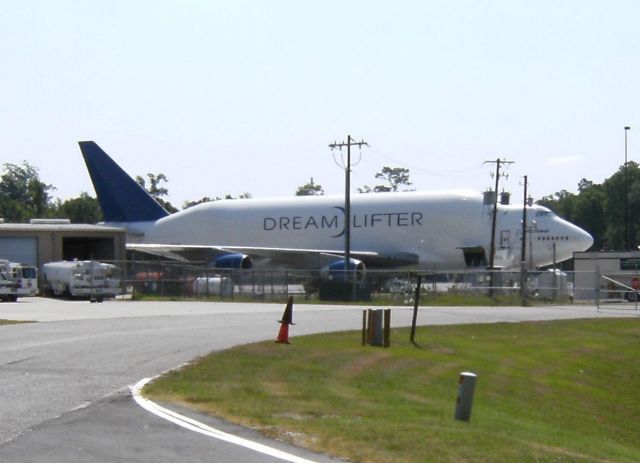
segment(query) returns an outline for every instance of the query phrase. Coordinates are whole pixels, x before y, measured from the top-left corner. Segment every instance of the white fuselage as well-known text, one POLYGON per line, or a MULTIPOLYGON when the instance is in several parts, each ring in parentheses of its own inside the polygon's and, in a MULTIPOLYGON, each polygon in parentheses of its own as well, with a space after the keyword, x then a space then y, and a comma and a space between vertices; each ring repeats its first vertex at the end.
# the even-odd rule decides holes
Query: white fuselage
MULTIPOLYGON (((417 256, 419 269, 458 269, 466 267, 463 248, 483 247, 488 257, 491 246, 492 206, 483 205, 482 194, 466 191, 361 194, 353 196, 351 202, 351 250, 391 255, 405 253, 417 256)), ((201 204, 152 222, 138 224, 137 230, 145 232, 140 242, 180 245, 221 246, 246 246, 272 248, 341 251, 345 245, 344 199, 338 195, 288 198, 228 200, 201 204)), ((554 242, 556 263, 572 257, 574 251, 584 251, 594 242, 589 234, 541 206, 528 206, 526 262, 530 267, 548 265, 554 262, 554 242)), ((522 206, 498 206, 495 234, 495 267, 518 268, 521 260, 522 206)))

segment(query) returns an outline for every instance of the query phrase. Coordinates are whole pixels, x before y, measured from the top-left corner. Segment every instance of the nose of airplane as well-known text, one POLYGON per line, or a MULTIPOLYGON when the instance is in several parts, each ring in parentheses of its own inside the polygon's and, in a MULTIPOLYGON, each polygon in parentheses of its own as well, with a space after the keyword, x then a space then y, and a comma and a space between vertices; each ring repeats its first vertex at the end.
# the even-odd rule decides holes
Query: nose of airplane
POLYGON ((582 229, 576 226, 574 232, 574 237, 573 237, 575 244, 576 249, 580 251, 585 251, 589 249, 593 245, 594 241, 593 237, 589 233, 582 229))

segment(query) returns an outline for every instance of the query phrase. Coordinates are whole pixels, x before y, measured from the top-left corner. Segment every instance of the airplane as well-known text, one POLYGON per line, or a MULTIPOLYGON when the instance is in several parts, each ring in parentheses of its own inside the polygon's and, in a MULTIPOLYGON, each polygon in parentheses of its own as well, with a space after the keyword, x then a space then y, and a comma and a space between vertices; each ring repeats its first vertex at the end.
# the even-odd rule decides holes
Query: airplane
MULTIPOLYGON (((486 268, 491 242, 493 204, 485 204, 482 194, 468 190, 371 193, 351 196, 351 247, 348 267, 344 259, 345 209, 343 196, 302 196, 281 198, 224 200, 204 203, 170 214, 93 141, 80 141, 79 145, 104 215, 104 225, 127 228, 127 249, 181 260, 207 262, 211 267, 226 268, 278 267, 321 270, 330 276, 347 269, 361 279, 368 268, 404 268, 428 271, 454 271, 475 268, 486 268)), ((570 259, 575 251, 586 251, 593 243, 592 235, 540 205, 527 206, 527 220, 526 260, 530 269, 570 259)), ((494 268, 519 269, 521 264, 522 205, 505 205, 499 204, 496 216, 494 268)))

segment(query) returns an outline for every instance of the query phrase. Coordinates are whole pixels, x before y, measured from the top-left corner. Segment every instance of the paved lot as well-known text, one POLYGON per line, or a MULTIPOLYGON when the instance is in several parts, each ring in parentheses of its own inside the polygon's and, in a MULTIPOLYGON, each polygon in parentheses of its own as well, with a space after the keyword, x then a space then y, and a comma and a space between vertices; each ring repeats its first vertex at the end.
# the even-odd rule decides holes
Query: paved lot
MULTIPOLYGON (((0 327, 0 377, 3 393, 0 397, 0 461, 97 461, 239 461, 279 461, 270 457, 190 433, 140 409, 131 399, 128 387, 143 378, 154 376, 205 353, 244 343, 275 338, 284 304, 205 303, 201 302, 144 302, 110 301, 101 304, 33 298, 0 305, 0 318, 39 321, 35 323, 0 327)), ((639 317, 639 312, 629 307, 597 311, 595 307, 565 306, 538 308, 455 308, 421 309, 418 320, 420 324, 441 324, 620 316, 639 317)), ((359 329, 361 321, 361 307, 295 305, 292 336, 327 331, 359 329)), ((394 326, 411 324, 411 308, 395 308, 391 320, 394 326)), ((305 451, 285 446, 288 451, 316 461, 327 461, 323 456, 310 456, 305 451)), ((248 432, 234 427, 234 432, 248 432)))

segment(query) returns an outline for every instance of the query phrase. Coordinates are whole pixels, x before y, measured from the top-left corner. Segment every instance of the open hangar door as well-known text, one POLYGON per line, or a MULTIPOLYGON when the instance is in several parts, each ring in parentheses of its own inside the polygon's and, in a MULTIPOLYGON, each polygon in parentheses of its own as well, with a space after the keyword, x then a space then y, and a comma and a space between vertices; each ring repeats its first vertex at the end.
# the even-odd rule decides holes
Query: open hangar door
POLYGON ((82 260, 90 260, 111 261, 115 260, 115 244, 113 238, 70 237, 66 237, 62 239, 63 260, 71 260, 75 259, 82 260))
POLYGON ((14 262, 31 265, 37 267, 38 265, 38 237, 0 237, 0 259, 6 259, 12 262, 14 262))

